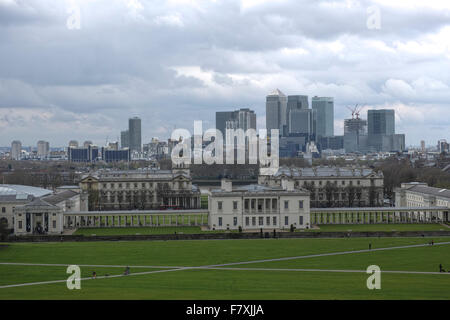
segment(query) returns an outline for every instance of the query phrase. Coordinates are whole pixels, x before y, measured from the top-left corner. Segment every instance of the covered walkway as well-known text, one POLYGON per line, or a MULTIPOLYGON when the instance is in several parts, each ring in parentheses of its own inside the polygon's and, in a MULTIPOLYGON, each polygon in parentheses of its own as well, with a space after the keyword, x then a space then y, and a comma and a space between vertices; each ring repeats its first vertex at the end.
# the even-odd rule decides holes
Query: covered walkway
POLYGON ((74 212, 68 212, 64 213, 64 229, 70 229, 82 227, 90 227, 94 228, 99 227, 140 227, 173 226, 204 226, 208 225, 208 210, 198 209, 193 210, 140 210, 124 211, 96 211, 74 212))
POLYGON ((439 223, 448 222, 449 213, 450 209, 445 207, 418 207, 414 208, 400 207, 367 207, 355 208, 312 208, 310 212, 311 218, 311 224, 358 224, 401 223, 439 223))

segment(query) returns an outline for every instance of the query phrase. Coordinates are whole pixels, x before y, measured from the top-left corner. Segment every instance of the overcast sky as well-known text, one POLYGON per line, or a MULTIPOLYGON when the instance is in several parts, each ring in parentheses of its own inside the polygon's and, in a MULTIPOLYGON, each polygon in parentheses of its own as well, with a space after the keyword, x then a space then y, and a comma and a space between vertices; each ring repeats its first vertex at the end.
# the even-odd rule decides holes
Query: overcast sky
POLYGON ((175 127, 192 130, 194 120, 203 120, 205 130, 214 127, 215 112, 247 107, 256 110, 258 128, 265 128, 265 96, 276 87, 286 94, 302 94, 335 97, 335 134, 343 134, 343 119, 352 116, 346 106, 367 105, 361 116, 366 119, 367 108, 391 108, 396 110, 396 133, 405 133, 407 145, 419 145, 422 139, 435 146, 438 139, 450 137, 450 0, 344 0, 340 1, 322 0, 170 0, 162 1, 126 0, 0 0, 0 146, 8 146, 14 138, 21 140, 23 145, 36 145, 37 140, 49 140, 51 146, 66 146, 69 140, 90 140, 99 145, 118 139, 121 130, 126 129, 128 117, 139 116, 142 120, 143 143, 149 142, 152 137, 168 138, 175 127))

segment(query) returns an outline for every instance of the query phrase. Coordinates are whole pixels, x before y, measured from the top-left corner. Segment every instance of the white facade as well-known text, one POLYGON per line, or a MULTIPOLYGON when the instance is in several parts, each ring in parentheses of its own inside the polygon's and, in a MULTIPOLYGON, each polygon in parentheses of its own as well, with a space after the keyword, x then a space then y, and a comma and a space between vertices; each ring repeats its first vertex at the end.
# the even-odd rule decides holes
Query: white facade
POLYGON ((297 229, 310 228, 310 215, 309 192, 302 189, 295 189, 292 183, 286 182, 283 187, 271 187, 259 185, 250 185, 233 188, 230 181, 223 181, 220 189, 212 190, 209 199, 209 208, 210 212, 209 223, 210 229, 219 230, 234 230, 240 227, 244 230, 275 229, 290 229, 291 225, 297 229))
POLYGON ((21 158, 22 145, 20 141, 13 141, 11 145, 11 159, 16 160, 20 160, 21 158))
POLYGON ((413 182, 409 183, 402 183, 401 188, 397 188, 395 191, 396 207, 431 207, 435 206, 442 207, 446 207, 450 208, 450 190, 447 189, 430 187, 426 183, 413 182))
POLYGON ((37 142, 37 156, 41 158, 45 158, 48 157, 50 150, 49 146, 49 142, 40 140, 42 141, 40 141, 37 142))

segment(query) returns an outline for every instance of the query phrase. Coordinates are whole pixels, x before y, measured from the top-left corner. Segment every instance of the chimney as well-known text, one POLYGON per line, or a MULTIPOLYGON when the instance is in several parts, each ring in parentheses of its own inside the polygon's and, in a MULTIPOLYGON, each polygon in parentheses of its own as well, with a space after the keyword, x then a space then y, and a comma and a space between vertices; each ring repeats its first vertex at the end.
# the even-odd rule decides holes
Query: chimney
POLYGON ((292 180, 286 179, 288 178, 283 178, 281 182, 281 185, 284 190, 289 191, 294 191, 294 181, 292 180))
POLYGON ((227 192, 231 192, 232 190, 232 181, 227 179, 222 179, 221 182, 221 189, 227 192))

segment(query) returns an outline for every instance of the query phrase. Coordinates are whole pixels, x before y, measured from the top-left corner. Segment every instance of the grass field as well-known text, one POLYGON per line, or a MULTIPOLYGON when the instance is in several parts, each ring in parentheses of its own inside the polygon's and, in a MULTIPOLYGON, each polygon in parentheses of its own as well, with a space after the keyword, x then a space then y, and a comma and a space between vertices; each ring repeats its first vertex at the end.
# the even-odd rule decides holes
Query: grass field
MULTIPOLYGON (((185 234, 208 233, 214 232, 215 233, 225 231, 214 231, 210 230, 206 231, 202 231, 200 227, 196 226, 190 226, 186 227, 182 226, 178 227, 174 226, 168 227, 128 227, 106 228, 80 228, 73 234, 87 236, 96 235, 100 236, 107 235, 134 235, 138 234, 142 235, 161 234, 185 234)), ((319 225, 319 229, 314 229, 304 230, 302 231, 315 232, 319 232, 334 231, 338 232, 359 231, 429 231, 450 230, 449 228, 440 224, 363 224, 353 224, 349 225, 319 225)), ((231 230, 230 232, 238 232, 235 230, 231 230)), ((259 232, 259 230, 255 230, 255 232, 259 232)))
MULTIPOLYGON (((177 241, 26 243, 12 243, 0 247, 0 299, 446 299, 450 299, 450 273, 436 274, 440 263, 446 268, 450 267, 450 244, 403 248, 378 251, 376 249, 410 245, 427 244, 430 238, 351 238, 347 239, 277 239, 243 240, 177 241), (68 276, 65 265, 80 264, 83 277, 89 277, 94 270, 99 277, 108 274, 111 278, 81 281, 81 290, 68 290, 65 281, 68 276), (381 267, 382 290, 367 290, 366 283, 368 275, 364 271, 372 263, 381 267), (4 288, 5 285, 20 284, 53 280, 63 280, 59 283, 42 284, 4 288), (112 277, 121 274, 127 265, 131 267, 132 276, 112 277), (288 257, 297 257, 290 260, 247 263, 262 260, 288 257), (29 265, 14 265, 6 263, 50 264, 49 266, 29 265), (305 256, 333 253, 336 255, 309 257, 305 256), (355 250, 366 250, 362 252, 336 254, 355 250), (382 271, 401 271, 403 273, 387 273, 382 271), (336 272, 344 270, 352 270, 360 272, 336 272), (369 242, 373 250, 367 252, 369 242), (232 263, 236 265, 215 266, 232 263), (298 269, 321 269, 307 271, 298 269), (426 273, 405 273, 413 271, 426 273)), ((433 238, 435 243, 450 242, 448 238, 433 238)))
POLYGON ((338 224, 334 225, 329 224, 325 225, 319 225, 319 229, 311 229, 311 231, 374 231, 429 231, 450 230, 450 228, 440 224, 356 224, 340 225, 338 224))
MULTIPOLYGON (((207 233, 211 233, 224 232, 222 231, 202 231, 201 227, 195 226, 191 226, 187 227, 135 227, 101 228, 80 228, 73 234, 78 235, 83 235, 87 236, 96 235, 100 236, 103 235, 134 235, 138 234, 142 235, 161 234, 174 234, 175 232, 178 234, 192 234, 207 233)), ((237 232, 235 231, 228 231, 231 232, 237 232)))

